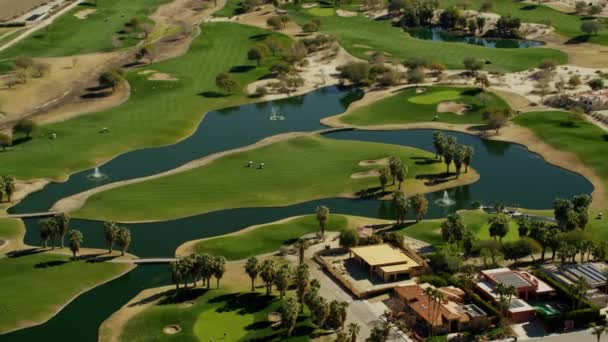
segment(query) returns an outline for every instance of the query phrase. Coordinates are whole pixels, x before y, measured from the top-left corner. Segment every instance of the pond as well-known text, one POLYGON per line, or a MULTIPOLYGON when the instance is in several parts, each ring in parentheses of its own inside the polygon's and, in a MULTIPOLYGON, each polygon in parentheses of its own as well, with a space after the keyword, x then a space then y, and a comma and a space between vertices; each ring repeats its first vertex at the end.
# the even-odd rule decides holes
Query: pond
MULTIPOLYGON (((21 212, 47 209, 58 199, 103 183, 144 176, 170 169, 209 154, 250 144, 267 136, 292 131, 311 131, 325 128, 318 122, 321 118, 342 112, 352 102, 362 96, 359 90, 330 87, 293 99, 264 104, 250 105, 208 113, 192 136, 174 145, 125 153, 100 167, 109 178, 98 183, 86 179, 93 171, 89 170, 73 175, 68 182, 53 184, 26 199, 17 209, 21 212), (273 106, 286 120, 269 120, 273 106)), ((427 195, 430 205, 427 218, 438 218, 456 210, 469 207, 471 202, 478 201, 488 204, 499 202, 531 208, 549 208, 555 197, 568 197, 581 193, 592 193, 593 187, 584 177, 546 163, 541 157, 516 144, 483 140, 475 136, 450 132, 443 133, 457 137, 459 143, 474 146, 475 154, 472 165, 482 176, 477 183, 448 190, 448 194, 456 203, 449 208, 433 205, 434 201, 443 196, 443 191, 427 195)), ((125 224, 132 230, 133 240, 130 252, 142 257, 172 257, 176 248, 186 241, 230 233, 252 225, 266 223, 292 216, 312 213, 316 206, 323 204, 336 213, 382 218, 393 218, 390 203, 386 201, 339 198, 330 198, 281 207, 229 209, 165 222, 134 224, 125 224)), ((70 340, 87 341, 96 340, 99 326, 110 315, 143 289, 171 283, 167 265, 138 266, 126 275, 93 289, 75 299, 47 323, 2 336, 2 341, 62 340, 69 336, 70 340)), ((432 130, 408 130, 404 131, 346 131, 327 133, 326 137, 334 139, 380 142, 415 147, 432 151, 432 130)), ((83 231, 87 247, 105 248, 102 231, 102 222, 74 219, 71 226, 83 231)), ((26 219, 25 244, 39 245, 37 219, 26 219)))
POLYGON ((440 26, 435 26, 431 28, 423 27, 406 30, 411 36, 419 39, 443 42, 450 42, 463 43, 482 46, 488 48, 530 48, 543 46, 545 42, 530 40, 504 39, 498 38, 488 38, 476 37, 468 35, 461 35, 444 31, 440 26))

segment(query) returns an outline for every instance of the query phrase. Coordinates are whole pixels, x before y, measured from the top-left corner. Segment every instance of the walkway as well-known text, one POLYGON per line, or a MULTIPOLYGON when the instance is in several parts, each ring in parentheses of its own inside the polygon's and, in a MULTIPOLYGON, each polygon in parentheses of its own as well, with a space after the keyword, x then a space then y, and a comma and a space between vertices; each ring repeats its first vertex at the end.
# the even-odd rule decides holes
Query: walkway
POLYGON ((0 218, 21 218, 19 219, 28 218, 35 218, 39 217, 39 218, 55 216, 60 214, 63 212, 59 211, 50 211, 48 212, 27 213, 17 214, 11 214, 4 216, 0 216, 0 218))
POLYGON ((139 258, 137 259, 124 259, 114 260, 111 262, 120 263, 141 264, 167 264, 179 259, 175 258, 139 258))

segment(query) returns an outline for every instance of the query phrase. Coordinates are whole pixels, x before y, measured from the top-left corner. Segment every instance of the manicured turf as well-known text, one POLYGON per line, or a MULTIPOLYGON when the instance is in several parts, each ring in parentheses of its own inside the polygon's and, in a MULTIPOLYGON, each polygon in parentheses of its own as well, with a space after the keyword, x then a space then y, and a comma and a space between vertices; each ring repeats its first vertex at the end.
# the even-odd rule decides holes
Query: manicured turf
MULTIPOLYGON (((176 82, 148 81, 144 75, 139 75, 140 69, 128 75, 132 90, 130 98, 125 104, 99 113, 89 114, 67 121, 42 127, 32 140, 12 147, 5 153, 0 152, 0 162, 3 174, 9 174, 22 179, 48 177, 61 178, 70 173, 93 167, 97 162, 134 149, 171 144, 192 133, 206 111, 237 105, 249 101, 239 89, 234 95, 222 96, 215 84, 215 76, 236 66, 253 65, 246 58, 247 50, 270 32, 258 28, 230 23, 211 23, 203 25, 201 34, 193 43, 187 55, 176 59, 156 64, 148 68, 170 74, 180 80, 176 82), (111 133, 99 134, 100 127, 108 127, 111 133), (51 140, 40 135, 48 136, 52 133, 57 133, 57 139, 51 140)), ((233 74, 242 86, 267 74, 268 68, 263 66, 247 71, 233 74)), ((287 36, 270 34, 287 41, 287 36)))
POLYGON ((0 58, 15 57, 22 55, 33 57, 42 57, 65 56, 114 50, 111 37, 116 36, 122 39, 123 47, 134 45, 139 41, 135 34, 119 33, 125 29, 124 24, 133 18, 138 18, 143 21, 162 4, 171 0, 103 0, 98 2, 98 7, 92 6, 85 3, 58 18, 49 26, 40 30, 12 47, 0 53, 0 58), (78 19, 73 15, 79 11, 88 8, 98 9, 95 13, 90 14, 86 19, 78 19))
POLYGON ((487 108, 504 108, 508 106, 505 102, 493 93, 485 92, 488 100, 483 100, 478 96, 482 91, 477 88, 455 88, 440 86, 424 87, 427 91, 422 94, 416 94, 416 88, 409 88, 397 94, 357 109, 340 119, 345 123, 357 125, 372 125, 426 122, 432 121, 437 114, 439 121, 458 124, 479 124, 483 122, 482 113, 487 108), (472 107, 463 115, 452 113, 437 113, 437 105, 444 101, 459 101, 472 107))
POLYGON ((407 163, 409 170, 404 188, 406 192, 413 191, 413 187, 423 187, 412 178, 420 174, 436 174, 445 171, 442 163, 415 163, 415 159, 433 158, 432 153, 412 148, 375 143, 335 140, 317 136, 295 138, 256 149, 223 157, 207 165, 184 172, 111 190, 92 196, 76 215, 80 217, 122 221, 163 220, 230 208, 264 206, 281 206, 304 201, 337 196, 379 186, 378 176, 354 179, 349 176, 362 171, 372 170, 379 167, 362 167, 357 164, 363 160, 385 158, 394 154, 407 163), (265 162, 266 166, 263 170, 244 167, 249 160, 265 162))
MULTIPOLYGON (((268 224, 240 234, 219 237, 198 242, 195 246, 196 253, 208 253, 214 255, 221 255, 225 257, 229 260, 237 260, 246 258, 252 256, 278 251, 281 246, 293 244, 298 239, 303 236, 308 234, 317 232, 319 229, 315 216, 309 215, 310 216, 299 217, 282 223, 268 224)), ((341 215, 331 215, 326 231, 340 231, 346 228, 348 223, 347 218, 341 215)))
POLYGON ((231 17, 237 14, 242 9, 241 5, 242 1, 240 0, 227 0, 225 6, 221 9, 215 12, 213 16, 220 17, 231 17))
POLYGON ((75 262, 71 261, 69 256, 45 252, 10 258, 0 258, 0 292, 2 296, 0 303, 0 333, 37 322, 41 323, 51 318, 55 312, 81 292, 119 275, 127 270, 130 266, 126 264, 102 262, 92 263, 83 260, 75 262))
MULTIPOLYGON (((445 244, 441 237, 440 226, 445 219, 438 219, 434 220, 425 220, 402 229, 400 232, 405 235, 427 242, 434 245, 438 245, 445 244)), ((491 238, 489 232, 489 226, 488 221, 491 215, 479 210, 468 210, 459 212, 465 223, 466 227, 475 233, 478 240, 487 240, 491 238)), ((516 222, 512 220, 509 224, 510 229, 506 237, 503 238, 503 242, 510 241, 514 241, 519 238, 517 226, 516 222)))
POLYGON ((21 237, 24 233, 24 226, 21 220, 17 219, 0 219, 0 241, 10 239, 10 240, 21 239, 21 237))
MULTIPOLYGON (((493 6, 491 11, 503 15, 510 14, 514 17, 519 18, 524 22, 531 23, 548 23, 555 28, 556 32, 579 41, 585 41, 587 37, 582 35, 580 28, 581 24, 585 20, 591 19, 586 16, 581 16, 574 14, 564 13, 550 8, 546 6, 520 1, 508 0, 496 0, 492 2, 493 6)), ((608 28, 604 28, 598 36, 588 37, 590 42, 606 45, 608 45, 608 28)), ((440 0, 441 7, 445 7, 458 4, 458 0, 440 0)), ((471 5, 471 9, 478 9, 484 0, 474 0, 469 2, 471 5)))
MULTIPOLYGON (((463 60, 468 57, 482 58, 490 60, 492 64, 486 65, 486 69, 506 72, 524 70, 536 67, 541 59, 553 59, 560 63, 567 63, 567 56, 560 51, 542 48, 538 49, 493 49, 467 44, 428 41, 414 38, 400 28, 392 26, 388 20, 374 21, 360 15, 355 17, 343 17, 335 16, 318 16, 322 23, 321 31, 335 35, 342 46, 349 52, 357 57, 367 59, 372 51, 382 51, 389 54, 391 58, 401 60, 413 57, 419 57, 428 61, 436 61, 444 64, 451 69, 463 69, 463 60)), ((306 10, 297 11, 290 11, 292 18, 301 26, 315 16, 306 10)))
POLYGON ((312 15, 317 16, 322 16, 320 17, 327 16, 331 16, 335 15, 336 11, 334 8, 330 7, 315 7, 313 8, 307 9, 306 11, 312 15))
MULTIPOLYGON (((583 120, 574 114, 563 112, 534 112, 518 116, 513 120, 517 124, 529 128, 542 140, 557 149, 574 153, 584 165, 590 168, 601 178, 605 188, 608 188, 608 163, 606 157, 608 153, 608 133, 596 126, 583 120)), ((595 218, 600 210, 592 210, 588 229, 596 237, 608 241, 608 219, 596 220, 595 218)), ((602 194, 606 199, 606 193, 602 194)), ((605 216, 607 211, 603 210, 605 216)))
MULTIPOLYGON (((162 304, 157 304, 147 308, 126 323, 121 335, 121 341, 145 341, 168 340, 191 341, 247 341, 251 340, 266 341, 276 341, 285 340, 285 332, 284 328, 272 329, 268 320, 268 313, 277 311, 282 301, 276 296, 266 296, 258 292, 241 292, 231 293, 226 289, 206 291, 198 288, 193 294, 184 293, 181 298, 163 300, 162 304), (163 328, 173 324, 179 324, 182 330, 174 335, 170 336, 163 334, 163 328), (181 302, 194 301, 194 305, 185 308, 181 302)), ((289 341, 309 341, 309 335, 316 330, 309 318, 310 313, 306 309, 304 315, 299 317, 297 325, 289 341)))

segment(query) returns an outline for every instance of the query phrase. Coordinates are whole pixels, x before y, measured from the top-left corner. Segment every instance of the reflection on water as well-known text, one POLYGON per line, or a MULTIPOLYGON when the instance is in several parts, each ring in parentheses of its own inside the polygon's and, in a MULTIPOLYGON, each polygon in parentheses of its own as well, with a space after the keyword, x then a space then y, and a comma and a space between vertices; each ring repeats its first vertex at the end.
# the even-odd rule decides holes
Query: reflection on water
POLYGON ((482 46, 488 48, 531 48, 544 45, 542 41, 525 40, 490 38, 484 38, 465 35, 461 35, 444 31, 440 26, 435 26, 431 28, 424 27, 411 29, 408 30, 411 36, 419 39, 443 42, 454 42, 482 46))

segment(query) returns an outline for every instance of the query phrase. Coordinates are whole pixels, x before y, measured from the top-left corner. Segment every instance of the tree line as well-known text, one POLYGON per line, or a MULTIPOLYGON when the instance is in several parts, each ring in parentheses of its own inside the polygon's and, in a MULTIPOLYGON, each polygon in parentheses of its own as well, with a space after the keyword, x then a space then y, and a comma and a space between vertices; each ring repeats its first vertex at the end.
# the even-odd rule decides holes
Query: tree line
POLYGON ((212 276, 216 278, 216 288, 220 288, 220 281, 226 271, 226 259, 222 256, 214 256, 207 254, 190 254, 190 255, 171 262, 170 266, 171 272, 172 280, 178 290, 187 288, 190 280, 193 288, 197 286, 197 281, 202 280, 202 286, 206 286, 209 290, 212 276), (182 288, 180 288, 180 284, 184 284, 182 288))
POLYGON ((474 153, 474 148, 470 146, 458 144, 455 136, 447 136, 438 130, 433 133, 433 145, 435 149, 435 158, 445 163, 446 167, 446 174, 450 175, 450 165, 453 163, 455 167, 457 178, 461 173, 463 165, 466 174, 473 159, 474 153))
POLYGON ((24 139, 29 140, 33 132, 37 129, 38 125, 34 121, 30 119, 20 119, 12 128, 12 135, 0 133, 0 146, 4 152, 6 148, 12 146, 14 142, 14 137, 18 135, 22 135, 24 139))

